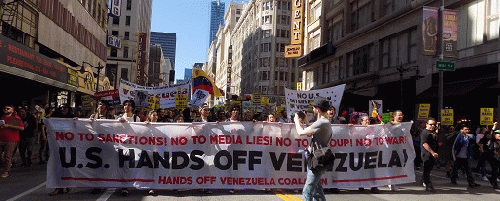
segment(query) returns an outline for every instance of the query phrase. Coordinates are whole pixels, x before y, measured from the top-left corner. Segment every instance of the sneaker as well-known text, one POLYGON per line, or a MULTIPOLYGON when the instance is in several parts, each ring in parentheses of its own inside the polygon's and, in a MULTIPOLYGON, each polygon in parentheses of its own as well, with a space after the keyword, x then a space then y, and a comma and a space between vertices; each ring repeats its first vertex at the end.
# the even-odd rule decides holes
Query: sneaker
POLYGON ((483 176, 482 179, 482 180, 486 181, 490 181, 487 176, 483 176))
POLYGON ((155 194, 154 190, 149 190, 148 194, 150 195, 154 195, 155 194))
POLYGON ((122 189, 121 188, 120 193, 122 196, 127 196, 129 193, 127 189, 122 189))
POLYGON ((395 185, 388 185, 388 186, 391 191, 399 191, 399 187, 395 185))
POLYGON ((102 192, 102 189, 98 188, 94 188, 93 190, 92 188, 91 194, 95 194, 93 195, 98 194, 102 192))
POLYGON ((234 189, 230 189, 229 192, 230 194, 234 194, 234 189))
POLYGON ((294 189, 293 192, 295 193, 299 193, 299 190, 298 189, 294 189))
POLYGON ((9 173, 8 172, 4 172, 3 174, 2 172, 1 178, 5 178, 9 176, 9 173))
POLYGON ((431 186, 427 186, 425 190, 429 192, 435 193, 437 191, 431 186))
POLYGON ((377 187, 373 187, 370 189, 371 193, 379 193, 380 191, 377 187))
POLYGON ((481 186, 480 185, 476 183, 472 183, 468 185, 470 186, 468 187, 473 188, 481 186))

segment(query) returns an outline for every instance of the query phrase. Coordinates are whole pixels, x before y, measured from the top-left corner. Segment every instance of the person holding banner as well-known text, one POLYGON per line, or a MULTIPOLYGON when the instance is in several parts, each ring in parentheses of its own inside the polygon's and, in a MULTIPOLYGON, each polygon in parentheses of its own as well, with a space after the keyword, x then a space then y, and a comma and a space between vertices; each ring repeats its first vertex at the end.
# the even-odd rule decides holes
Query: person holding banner
POLYGON ((212 120, 208 118, 210 113, 209 109, 207 105, 202 105, 199 109, 200 117, 198 117, 192 122, 212 122, 212 120))
MULTIPOLYGON (((396 110, 393 115, 393 121, 392 121, 388 123, 394 126, 399 126, 403 120, 404 116, 402 111, 400 110, 396 110)), ((396 185, 388 185, 388 186, 391 191, 399 191, 399 187, 396 185)))
MULTIPOLYGON (((140 118, 136 115, 133 113, 135 109, 135 102, 132 100, 127 100, 123 102, 123 107, 124 113, 117 118, 117 120, 123 123, 128 122, 141 122, 140 118)), ((121 188, 120 190, 120 194, 123 196, 127 196, 129 193, 127 189, 128 188, 121 188)))
MULTIPOLYGON (((371 124, 371 120, 369 116, 365 115, 359 118, 359 124, 362 125, 366 126, 371 124)), ((379 187, 371 187, 370 191, 373 193, 378 193, 381 191, 377 188, 379 187)), ((362 188, 359 188, 360 191, 364 191, 366 189, 362 188)))
POLYGON ((426 187, 426 191, 435 192, 435 190, 430 179, 430 174, 432 170, 436 163, 439 156, 437 152, 439 147, 438 141, 437 130, 437 126, 438 124, 434 118, 428 118, 426 125, 426 129, 420 134, 422 147, 421 150, 423 151, 421 152, 423 163, 423 183, 426 187))
POLYGON ((135 102, 132 100, 127 100, 123 102, 123 107, 124 113, 121 115, 116 119, 123 123, 126 122, 141 122, 139 116, 135 115, 133 112, 135 109, 135 102))
POLYGON ((239 122, 240 113, 241 109, 239 105, 235 105, 231 107, 230 111, 231 115, 229 119, 226 119, 226 122, 239 122))
MULTIPOLYGON (((325 98, 321 97, 317 97, 312 104, 314 113, 316 120, 313 124, 305 128, 302 128, 301 121, 306 121, 306 125, 310 125, 309 124, 306 119, 308 117, 301 117, 297 114, 295 115, 294 120, 296 129, 299 136, 312 136, 312 139, 307 151, 312 151, 311 145, 314 144, 318 145, 320 147, 328 147, 332 135, 332 131, 330 122, 327 117, 327 111, 330 106, 329 101, 325 98)), ((325 195, 323 189, 321 185, 321 177, 326 171, 326 169, 318 170, 311 170, 308 166, 307 171, 307 178, 303 190, 303 195, 306 201, 317 200, 326 200, 325 195)))

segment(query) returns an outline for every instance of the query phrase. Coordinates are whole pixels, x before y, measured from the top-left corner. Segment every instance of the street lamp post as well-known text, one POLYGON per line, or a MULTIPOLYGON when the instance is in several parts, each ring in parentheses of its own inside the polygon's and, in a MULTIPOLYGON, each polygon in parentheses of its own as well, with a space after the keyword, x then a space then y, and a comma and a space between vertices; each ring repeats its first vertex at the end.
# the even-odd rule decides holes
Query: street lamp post
POLYGON ((97 66, 93 66, 93 65, 87 62, 83 61, 82 64, 81 69, 78 71, 82 74, 86 71, 84 67, 84 64, 86 64, 92 67, 92 68, 96 68, 97 70, 97 77, 96 90, 95 88, 96 94, 99 90, 99 85, 100 71, 105 67, 101 65, 99 61, 97 66))
POLYGON ((420 71, 418 67, 419 66, 411 66, 404 68, 402 62, 399 67, 395 68, 398 70, 400 77, 400 106, 402 107, 399 109, 403 111, 403 105, 404 107, 403 100, 403 76, 404 72, 409 71, 407 70, 415 69, 415 75, 413 76, 411 76, 411 78, 417 80, 423 77, 423 76, 420 75, 420 71))

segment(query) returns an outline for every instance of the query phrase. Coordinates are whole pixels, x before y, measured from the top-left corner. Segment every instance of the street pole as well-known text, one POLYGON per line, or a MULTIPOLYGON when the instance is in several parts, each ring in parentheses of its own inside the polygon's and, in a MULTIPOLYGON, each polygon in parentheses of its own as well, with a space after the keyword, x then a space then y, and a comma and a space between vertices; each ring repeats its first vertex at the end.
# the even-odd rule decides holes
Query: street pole
POLYGON ((99 61, 97 68, 97 82, 96 89, 96 93, 99 92, 99 84, 100 72, 102 68, 100 63, 99 61))
MULTIPOLYGON (((442 61, 444 60, 443 49, 443 39, 442 41, 443 33, 443 18, 444 4, 444 0, 442 0, 439 14, 438 29, 438 33, 439 37, 438 38, 440 46, 439 47, 439 60, 442 61)), ((444 74, 443 70, 439 70, 439 74, 438 93, 438 116, 437 118, 440 123, 441 119, 441 111, 442 113, 444 94, 443 95, 444 88, 443 90, 444 80, 444 74)))

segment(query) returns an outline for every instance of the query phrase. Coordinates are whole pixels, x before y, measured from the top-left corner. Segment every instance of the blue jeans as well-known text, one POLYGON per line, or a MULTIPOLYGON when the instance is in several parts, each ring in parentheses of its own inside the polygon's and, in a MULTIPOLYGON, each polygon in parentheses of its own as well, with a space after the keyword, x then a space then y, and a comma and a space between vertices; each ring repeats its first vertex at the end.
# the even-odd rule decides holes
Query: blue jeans
POLYGON ((323 189, 321 185, 321 176, 327 171, 325 170, 311 170, 307 167, 307 177, 303 190, 303 195, 306 201, 314 201, 312 200, 319 201, 326 201, 326 200, 323 189))

